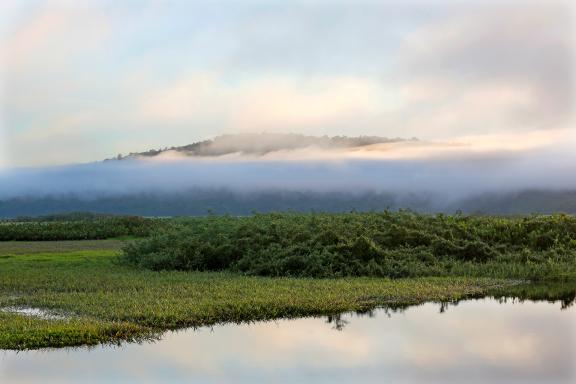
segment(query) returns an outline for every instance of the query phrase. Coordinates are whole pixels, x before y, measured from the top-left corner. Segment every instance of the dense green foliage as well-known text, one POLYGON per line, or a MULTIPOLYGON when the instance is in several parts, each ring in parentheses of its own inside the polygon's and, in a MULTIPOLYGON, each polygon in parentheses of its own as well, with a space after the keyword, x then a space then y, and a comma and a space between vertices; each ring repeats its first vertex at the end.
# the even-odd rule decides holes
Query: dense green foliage
POLYGON ((451 301, 487 293, 489 289, 506 285, 503 281, 481 278, 428 278, 395 280, 368 278, 310 279, 253 277, 227 273, 165 271, 160 273, 116 264, 117 250, 94 250, 94 242, 82 241, 67 245, 69 252, 60 252, 59 242, 41 243, 14 243, 5 249, 0 248, 0 349, 23 349, 93 344, 152 337, 167 329, 221 323, 335 314, 345 311, 365 311, 381 305, 393 306, 415 304, 430 300, 451 301), (43 319, 9 312, 11 308, 37 308, 66 319, 43 319), (79 250, 87 243, 89 250, 79 250), (45 247, 52 245, 54 253, 45 247))
POLYGON ((154 270, 235 271, 253 275, 313 277, 361 276, 400 277, 462 275, 539 279, 566 278, 576 276, 576 217, 564 215, 520 217, 497 217, 453 215, 421 215, 405 211, 400 212, 329 214, 270 214, 241 217, 216 216, 179 220, 156 231, 148 238, 133 242, 124 249, 123 261, 154 270))
POLYGON ((0 241, 76 240, 85 239, 101 239, 130 236, 131 237, 139 237, 148 236, 153 228, 161 227, 161 223, 157 220, 148 219, 132 216, 120 216, 116 217, 94 217, 88 220, 54 221, 51 220, 45 221, 4 222, 0 223, 0 241))

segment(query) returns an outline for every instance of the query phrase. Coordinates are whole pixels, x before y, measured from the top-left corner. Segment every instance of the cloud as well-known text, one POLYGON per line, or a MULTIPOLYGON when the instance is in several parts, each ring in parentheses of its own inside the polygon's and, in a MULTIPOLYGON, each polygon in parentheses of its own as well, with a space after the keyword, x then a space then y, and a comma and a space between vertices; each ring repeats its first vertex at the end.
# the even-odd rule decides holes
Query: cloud
MULTIPOLYGON (((363 26, 356 13, 345 17, 335 8, 330 10, 343 27, 339 30, 334 23, 321 24, 315 7, 297 10, 306 17, 299 25, 292 19, 293 12, 281 17, 271 11, 264 26, 248 28, 246 34, 235 38, 244 43, 237 52, 228 56, 229 65, 217 66, 223 71, 198 72, 182 76, 162 90, 153 92, 138 110, 148 111, 159 121, 217 122, 216 127, 228 132, 243 130, 288 130, 305 133, 336 133, 349 132, 442 138, 475 134, 562 128, 573 122, 574 102, 574 62, 575 43, 571 33, 574 23, 572 9, 567 2, 530 3, 520 7, 517 3, 475 5, 440 2, 432 7, 434 16, 422 19, 403 33, 393 49, 388 32, 401 29, 396 22, 388 29, 372 24, 374 16, 362 13, 366 21, 363 26), (358 53, 347 46, 344 31, 364 48, 358 53), (320 65, 314 55, 319 51, 334 59, 320 65), (239 59, 243 64, 240 74, 232 67, 239 59), (307 30, 308 38, 295 31, 298 25, 307 30), (382 35, 384 40, 371 39, 369 33, 382 35), (341 62, 349 64, 335 71, 334 66, 341 62), (377 63, 382 68, 374 72, 373 63, 377 63), (283 50, 275 46, 277 37, 283 50), (348 57, 338 54, 344 48, 348 57), (316 69, 303 71, 302 66, 316 69), (298 53, 301 61, 293 58, 298 53)), ((389 5, 383 8, 365 5, 376 15, 384 8, 406 19, 406 8, 389 5)))
POLYGON ((325 78, 305 78, 298 81, 288 78, 266 78, 260 80, 241 92, 241 101, 233 114, 233 125, 245 130, 263 129, 269 127, 275 130, 304 129, 311 127, 316 128, 320 126, 337 124, 342 120, 349 121, 379 112, 382 101, 382 90, 369 79, 342 76, 325 78))
POLYGON ((29 76, 31 71, 51 71, 60 69, 69 64, 72 57, 84 54, 103 44, 110 35, 110 26, 104 14, 95 7, 85 6, 63 6, 56 3, 47 3, 46 5, 33 8, 29 17, 24 22, 16 23, 11 31, 7 33, 1 44, 1 48, 5 55, 4 62, 6 66, 5 70, 14 75, 29 76))
POLYGON ((574 7, 567 2, 554 2, 547 5, 540 3, 530 3, 525 6, 512 5, 456 6, 447 15, 424 25, 407 35, 397 58, 398 73, 406 80, 401 87, 406 103, 406 119, 409 129, 417 132, 448 136, 463 133, 493 133, 502 130, 514 130, 553 129, 573 123, 575 99, 574 67, 575 41, 573 36, 575 22, 574 7))
POLYGON ((202 2, 157 2, 140 5, 133 3, 52 1, 39 3, 25 2, 9 6, 15 16, 0 31, 0 82, 5 94, 1 101, 6 145, 12 149, 6 160, 13 165, 42 165, 95 160, 123 153, 188 143, 226 133, 266 131, 337 135, 417 136, 429 140, 450 140, 461 136, 549 130, 574 129, 574 10, 568 1, 493 2, 475 3, 463 1, 405 2, 298 2, 288 5, 237 2, 209 5, 202 2))
POLYGON ((24 159, 35 156, 41 155, 45 163, 52 164, 66 164, 71 156, 81 161, 90 161, 98 155, 95 133, 90 129, 95 126, 97 122, 102 122, 101 118, 88 112, 74 114, 66 115, 48 121, 40 127, 36 127, 25 131, 20 134, 14 135, 12 139, 13 144, 21 144, 22 150, 12 156, 13 158, 20 159, 24 159))
POLYGON ((0 119, 0 169, 7 167, 8 163, 8 155, 7 150, 6 139, 4 136, 4 132, 5 128, 4 125, 0 119))
POLYGON ((171 84, 151 91, 139 98, 133 110, 133 118, 137 121, 149 121, 162 123, 199 121, 213 117, 218 114, 218 102, 229 104, 226 100, 230 91, 220 85, 217 77, 213 74, 207 73, 196 73, 180 78, 171 84))
POLYGON ((172 84, 143 96, 139 104, 134 108, 136 120, 141 120, 163 122, 196 123, 204 121, 219 121, 233 130, 248 131, 270 130, 277 131, 299 130, 335 124, 343 120, 350 121, 365 115, 376 114, 381 110, 384 99, 382 89, 370 79, 350 76, 314 76, 306 77, 271 75, 257 76, 231 84, 215 73, 193 73, 177 80, 172 84))
POLYGON ((278 150, 259 156, 234 154, 219 157, 161 158, 157 161, 130 160, 46 168, 17 169, 0 173, 0 199, 7 199, 23 197, 66 196, 87 199, 145 193, 179 193, 192 190, 224 189, 242 193, 258 193, 264 191, 310 192, 327 193, 352 193, 381 192, 410 196, 414 194, 431 197, 436 208, 452 202, 486 193, 507 193, 529 190, 561 191, 576 189, 576 180, 565 176, 576 173, 576 158, 573 152, 575 141, 563 132, 554 132, 558 140, 564 140, 566 145, 560 146, 544 132, 532 132, 520 142, 514 134, 477 138, 469 137, 453 143, 391 143, 344 149, 309 147, 292 150, 278 150), (549 140, 553 144, 541 146, 541 140, 549 140))
POLYGON ((80 161, 95 158, 85 154, 94 152, 93 148, 87 150, 87 144, 93 131, 87 133, 92 127, 86 124, 88 115, 95 115, 100 107, 94 107, 98 98, 97 61, 93 56, 101 54, 110 36, 111 27, 105 13, 91 2, 75 3, 65 1, 33 2, 22 1, 17 8, 14 4, 0 35, 0 83, 2 93, 0 110, 6 146, 11 148, 7 161, 12 164, 41 163, 50 164, 68 162, 75 157, 80 161))

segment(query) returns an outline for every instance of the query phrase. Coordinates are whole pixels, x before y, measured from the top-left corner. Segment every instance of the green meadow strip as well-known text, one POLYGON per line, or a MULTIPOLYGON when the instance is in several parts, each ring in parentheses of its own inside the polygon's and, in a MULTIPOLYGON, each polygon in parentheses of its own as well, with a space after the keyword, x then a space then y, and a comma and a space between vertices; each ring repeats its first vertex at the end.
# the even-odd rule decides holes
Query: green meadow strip
POLYGON ((333 314, 348 311, 364 311, 382 305, 409 305, 431 300, 450 301, 483 294, 488 290, 508 284, 500 280, 480 278, 419 278, 415 279, 349 278, 327 279, 297 278, 274 278, 243 275, 225 272, 152 271, 118 264, 118 250, 88 250, 63 253, 40 253, 0 258, 0 308, 36 308, 67 315, 66 319, 53 320, 0 311, 0 349, 27 349, 112 343, 157 337, 162 331, 187 327, 197 327, 228 322, 241 322, 333 314))

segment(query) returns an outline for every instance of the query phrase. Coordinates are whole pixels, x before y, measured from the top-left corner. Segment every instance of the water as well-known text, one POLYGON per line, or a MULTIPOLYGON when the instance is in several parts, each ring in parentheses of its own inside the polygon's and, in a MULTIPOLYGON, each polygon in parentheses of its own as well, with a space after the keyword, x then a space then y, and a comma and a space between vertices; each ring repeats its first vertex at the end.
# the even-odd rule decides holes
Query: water
POLYGON ((162 382, 166 383, 213 382, 270 382, 427 383, 576 383, 576 308, 559 302, 509 300, 505 302, 487 298, 460 302, 456 306, 429 303, 399 311, 380 309, 362 315, 350 313, 330 318, 310 318, 238 325, 233 324, 167 333, 158 343, 128 344, 119 347, 105 347, 18 352, 0 351, 0 383, 87 383, 162 382))
POLYGON ((50 320, 65 320, 67 317, 54 312, 49 311, 37 308, 27 307, 7 307, 5 308, 0 308, 0 311, 5 312, 12 313, 39 318, 50 320))

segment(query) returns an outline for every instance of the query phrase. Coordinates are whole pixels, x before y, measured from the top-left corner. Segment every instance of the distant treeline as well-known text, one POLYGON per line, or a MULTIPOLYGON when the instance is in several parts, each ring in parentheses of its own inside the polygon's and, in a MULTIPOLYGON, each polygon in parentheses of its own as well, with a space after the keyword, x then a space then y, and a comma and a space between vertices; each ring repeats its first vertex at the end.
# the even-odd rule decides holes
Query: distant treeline
POLYGON ((25 197, 6 200, 0 200, 0 217, 36 216, 79 211, 123 215, 156 216, 202 216, 212 213, 216 214, 249 215, 255 212, 297 211, 304 212, 314 211, 335 212, 344 212, 352 210, 363 211, 405 208, 427 211, 431 203, 426 196, 407 195, 402 197, 388 193, 358 193, 335 192, 327 193, 313 192, 265 191, 249 193, 239 193, 224 189, 197 189, 179 193, 145 193, 104 197, 86 198, 69 196, 34 198, 25 197))
POLYGON ((149 236, 152 230, 156 230, 163 225, 162 221, 131 216, 120 216, 116 217, 81 213, 74 213, 67 215, 54 215, 50 217, 42 217, 35 219, 26 217, 24 221, 17 221, 13 220, 0 222, 0 241, 45 241, 68 240, 90 240, 123 237, 142 237, 149 236))
POLYGON ((108 214, 89 212, 69 212, 67 213, 59 213, 47 215, 33 216, 20 216, 13 218, 5 220, 5 221, 22 223, 27 222, 60 222, 64 221, 68 222, 85 221, 93 221, 107 218, 111 218, 116 215, 108 214))
POLYGON ((549 214, 559 212, 576 214, 576 191, 526 191, 515 193, 487 194, 449 203, 439 204, 437 197, 424 194, 396 194, 384 192, 364 192, 360 193, 330 192, 264 191, 249 193, 241 193, 223 189, 214 190, 204 189, 196 189, 178 193, 141 193, 128 195, 81 197, 71 195, 46 197, 24 197, 0 200, 0 218, 12 218, 20 216, 37 216, 80 211, 106 214, 152 216, 202 216, 209 213, 239 215, 249 215, 255 212, 272 212, 285 211, 308 212, 346 212, 354 210, 359 212, 406 209, 427 213, 441 212, 452 213, 459 211, 466 213, 491 214, 529 214, 534 213, 549 214))

